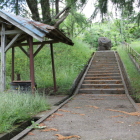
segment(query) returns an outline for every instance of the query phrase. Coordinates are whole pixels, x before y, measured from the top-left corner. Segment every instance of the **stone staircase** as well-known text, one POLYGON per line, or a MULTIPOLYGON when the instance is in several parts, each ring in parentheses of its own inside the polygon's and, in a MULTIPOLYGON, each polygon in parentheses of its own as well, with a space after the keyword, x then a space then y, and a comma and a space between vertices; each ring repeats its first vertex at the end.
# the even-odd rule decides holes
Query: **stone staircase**
POLYGON ((114 51, 97 51, 94 55, 91 64, 86 73, 83 81, 79 90, 79 94, 80 93, 102 94, 102 93, 107 94, 124 94, 125 92, 124 86, 123 84, 121 75, 116 57, 114 51))

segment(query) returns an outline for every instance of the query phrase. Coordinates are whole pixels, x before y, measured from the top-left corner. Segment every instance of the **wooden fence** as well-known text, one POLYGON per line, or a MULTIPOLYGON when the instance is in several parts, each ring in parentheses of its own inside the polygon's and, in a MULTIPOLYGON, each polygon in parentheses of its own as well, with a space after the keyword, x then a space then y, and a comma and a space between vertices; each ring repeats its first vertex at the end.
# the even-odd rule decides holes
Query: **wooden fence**
POLYGON ((140 54, 131 47, 128 45, 127 44, 125 48, 129 55, 132 60, 136 66, 139 71, 140 71, 140 54))

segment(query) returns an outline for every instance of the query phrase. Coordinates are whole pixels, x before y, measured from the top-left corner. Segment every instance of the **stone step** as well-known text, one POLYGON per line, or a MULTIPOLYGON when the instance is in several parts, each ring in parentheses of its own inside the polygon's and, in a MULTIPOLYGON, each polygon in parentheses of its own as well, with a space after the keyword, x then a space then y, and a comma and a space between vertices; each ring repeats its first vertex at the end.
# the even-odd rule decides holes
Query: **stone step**
POLYGON ((122 84, 122 80, 85 80, 84 79, 83 84, 122 84))
POLYGON ((100 77, 113 76, 120 76, 120 73, 109 73, 105 74, 104 72, 104 74, 100 74, 96 73, 97 74, 91 73, 87 73, 87 75, 85 76, 90 77, 95 77, 99 76, 100 77))
POLYGON ((91 66, 93 65, 98 66, 118 66, 117 62, 116 64, 112 63, 106 64, 108 63, 92 63, 91 66))
POLYGON ((89 71, 97 71, 99 69, 101 71, 107 71, 111 72, 117 70, 115 71, 119 71, 119 68, 106 68, 108 67, 104 68, 98 68, 94 67, 96 68, 89 68, 89 71))
POLYGON ((82 88, 84 89, 85 88, 100 89, 100 88, 103 89, 116 88, 123 88, 124 87, 123 84, 82 84, 81 87, 82 88))
POLYGON ((121 81, 121 76, 117 76, 107 77, 89 77, 85 76, 85 80, 115 80, 115 79, 119 80, 120 79, 121 81))
POLYGON ((98 61, 101 60, 106 61, 104 60, 112 61, 116 61, 116 59, 112 57, 108 57, 96 56, 95 58, 94 56, 94 61, 98 61))
POLYGON ((95 60, 97 61, 92 61, 91 64, 94 64, 92 63, 97 64, 117 64, 117 61, 115 60, 111 61, 107 60, 95 60))
POLYGON ((88 70, 87 74, 88 73, 97 73, 101 74, 106 73, 104 74, 111 73, 120 73, 119 70, 115 70, 110 72, 111 71, 101 71, 93 70, 95 71, 91 70, 88 70))
POLYGON ((101 53, 100 51, 95 53, 93 60, 90 67, 89 68, 85 77, 84 78, 83 82, 80 89, 79 88, 79 93, 96 94, 124 94, 125 92, 124 87, 120 73, 119 67, 114 53, 113 51, 111 52, 103 52, 101 53))
POLYGON ((125 92, 124 88, 120 88, 106 89, 92 89, 86 88, 82 89, 82 87, 79 91, 79 93, 90 94, 125 94, 125 92))
POLYGON ((117 65, 112 66, 106 65, 91 65, 90 68, 95 68, 93 67, 102 68, 102 67, 105 68, 103 67, 115 68, 119 66, 117 65))

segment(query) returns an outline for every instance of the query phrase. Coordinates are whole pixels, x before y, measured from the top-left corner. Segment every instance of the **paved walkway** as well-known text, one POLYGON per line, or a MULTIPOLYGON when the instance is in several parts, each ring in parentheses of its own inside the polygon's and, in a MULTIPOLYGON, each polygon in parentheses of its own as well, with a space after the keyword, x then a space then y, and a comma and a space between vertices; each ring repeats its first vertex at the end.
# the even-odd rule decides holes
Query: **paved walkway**
POLYGON ((140 113, 136 112, 133 106, 128 99, 125 94, 79 94, 76 96, 66 104, 60 109, 42 123, 41 126, 43 125, 47 127, 44 129, 35 129, 29 133, 21 140, 68 140, 66 139, 75 140, 79 140, 77 139, 84 140, 140 140, 140 113))

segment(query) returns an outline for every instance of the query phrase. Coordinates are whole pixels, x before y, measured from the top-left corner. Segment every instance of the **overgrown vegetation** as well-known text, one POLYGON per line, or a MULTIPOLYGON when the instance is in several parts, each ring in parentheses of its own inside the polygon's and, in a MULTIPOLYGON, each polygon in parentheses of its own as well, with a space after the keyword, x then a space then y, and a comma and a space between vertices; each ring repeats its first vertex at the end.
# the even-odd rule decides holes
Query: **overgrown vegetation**
POLYGON ((37 113, 46 110, 50 108, 50 107, 47 102, 47 99, 44 97, 37 94, 34 96, 30 94, 23 94, 5 93, 0 93, 0 133, 5 132, 12 128, 12 126, 20 123, 26 120, 27 120, 37 113))
MULTIPOLYGON (((90 45, 87 44, 79 40, 74 40, 75 46, 71 46, 60 43, 54 45, 54 57, 56 73, 56 79, 57 83, 58 91, 59 92, 67 94, 67 92, 70 88, 75 79, 88 61, 95 48, 90 48, 90 45)), ((43 89, 53 87, 53 79, 52 70, 51 59, 50 48, 49 46, 45 46, 38 54, 35 58, 35 79, 38 88, 42 88, 43 89)), ((16 48, 15 59, 15 78, 17 74, 21 74, 21 80, 28 80, 30 79, 29 72, 29 60, 23 52, 18 48, 16 48)), ((11 74, 11 53, 10 50, 7 54, 7 87, 10 88, 9 86, 11 74)))
POLYGON ((137 52, 140 54, 140 40, 137 40, 133 42, 130 44, 130 48, 131 47, 137 52))
MULTIPOLYGON (((55 44, 54 47, 54 56, 56 72, 56 76, 58 91, 59 92, 67 94, 75 79, 88 61, 91 56, 91 55, 95 49, 89 45, 79 40, 74 41, 75 45, 74 46, 70 46, 62 44, 63 43, 55 44)), ((41 111, 49 109, 49 105, 47 104, 45 96, 43 97, 38 95, 34 96, 27 94, 2 93, 0 95, 1 96, 0 101, 0 133, 4 132, 10 129, 14 125, 28 119, 32 116, 41 111)), ((38 88, 51 88, 53 85, 52 69, 51 64, 51 57, 50 50, 49 46, 45 46, 39 53, 35 58, 35 73, 36 81, 38 88)), ((29 80, 29 60, 23 52, 18 48, 16 48, 15 59, 15 78, 17 74, 21 74, 21 80, 29 80)), ((7 54, 7 88, 9 88, 10 79, 11 75, 11 53, 10 50, 7 54)))
MULTIPOLYGON (((117 50, 120 55, 121 58, 125 66, 128 76, 130 80, 130 82, 134 91, 134 94, 132 95, 135 100, 139 102, 140 102, 140 74, 133 63, 125 49, 122 48, 124 47, 120 46, 117 50)), ((130 46, 135 48, 135 42, 133 45, 130 46)), ((140 52, 140 47, 139 50, 140 52)))

